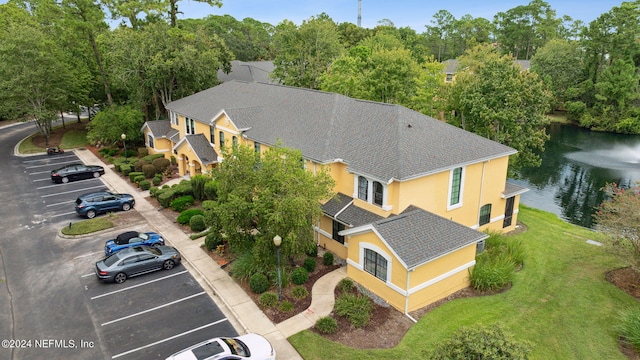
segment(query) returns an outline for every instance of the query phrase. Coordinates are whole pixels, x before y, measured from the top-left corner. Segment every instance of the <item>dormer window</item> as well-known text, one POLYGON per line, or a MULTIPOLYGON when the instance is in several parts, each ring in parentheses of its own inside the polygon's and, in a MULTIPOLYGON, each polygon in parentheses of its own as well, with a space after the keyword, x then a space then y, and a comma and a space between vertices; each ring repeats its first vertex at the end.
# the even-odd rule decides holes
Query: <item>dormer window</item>
POLYGON ((387 186, 382 183, 381 182, 369 179, 363 176, 357 176, 356 184, 354 184, 357 190, 356 194, 354 194, 354 197, 374 205, 380 206, 385 210, 390 210, 390 206, 386 205, 387 199, 387 186))
POLYGON ((185 130, 186 134, 195 134, 195 123, 193 119, 189 118, 185 118, 185 126, 186 126, 185 130))

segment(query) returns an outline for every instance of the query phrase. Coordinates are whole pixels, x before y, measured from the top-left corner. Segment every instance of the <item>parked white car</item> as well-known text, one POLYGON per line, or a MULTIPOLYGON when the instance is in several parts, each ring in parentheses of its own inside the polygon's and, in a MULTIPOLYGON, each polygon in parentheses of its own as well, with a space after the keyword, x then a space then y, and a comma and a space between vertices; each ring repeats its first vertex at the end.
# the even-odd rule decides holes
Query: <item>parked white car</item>
POLYGON ((225 359, 229 358, 238 359, 265 360, 275 360, 276 356, 274 349, 267 339, 257 334, 247 334, 238 337, 230 338, 220 337, 207 340, 180 351, 168 357, 166 360, 204 360, 225 359))

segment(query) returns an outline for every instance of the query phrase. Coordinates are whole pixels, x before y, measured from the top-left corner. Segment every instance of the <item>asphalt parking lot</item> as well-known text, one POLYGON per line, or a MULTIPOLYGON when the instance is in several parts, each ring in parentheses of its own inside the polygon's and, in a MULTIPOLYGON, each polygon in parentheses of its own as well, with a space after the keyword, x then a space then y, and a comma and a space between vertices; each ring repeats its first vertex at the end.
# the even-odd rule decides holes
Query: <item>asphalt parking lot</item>
POLYGON ((1 214, 17 214, 20 220, 0 219, 6 232, 0 244, 0 259, 3 263, 0 280, 8 291, 0 293, 0 298, 3 308, 11 309, 11 316, 3 317, 3 339, 14 341, 40 341, 37 346, 0 348, 0 359, 163 359, 175 352, 211 337, 237 335, 237 331, 183 264, 167 271, 160 271, 129 279, 124 284, 100 283, 94 274, 95 262, 104 258, 104 242, 127 230, 154 231, 150 224, 143 221, 125 229, 114 229, 87 236, 70 238, 57 236, 59 229, 69 223, 84 220, 74 212, 74 200, 81 194, 109 188, 100 178, 57 184, 51 182, 50 173, 52 169, 80 161, 72 152, 52 156, 42 155, 20 158, 5 163, 14 178, 12 188, 7 183, 0 191, 20 200, 9 201, 1 214))

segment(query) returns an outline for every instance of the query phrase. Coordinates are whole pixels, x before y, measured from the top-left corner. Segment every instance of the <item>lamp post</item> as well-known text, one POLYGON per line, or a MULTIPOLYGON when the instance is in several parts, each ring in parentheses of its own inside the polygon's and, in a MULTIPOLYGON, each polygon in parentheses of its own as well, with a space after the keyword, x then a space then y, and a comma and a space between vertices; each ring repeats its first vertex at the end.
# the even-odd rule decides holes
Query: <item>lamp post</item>
POLYGON ((282 240, 282 239, 279 235, 275 235, 273 239, 273 242, 276 247, 277 251, 277 268, 278 290, 278 298, 280 302, 282 299, 282 291, 281 280, 280 259, 280 247, 282 240))
POLYGON ((121 136, 121 138, 123 142, 124 151, 125 159, 125 163, 127 162, 127 158, 126 145, 126 134, 122 133, 121 136))

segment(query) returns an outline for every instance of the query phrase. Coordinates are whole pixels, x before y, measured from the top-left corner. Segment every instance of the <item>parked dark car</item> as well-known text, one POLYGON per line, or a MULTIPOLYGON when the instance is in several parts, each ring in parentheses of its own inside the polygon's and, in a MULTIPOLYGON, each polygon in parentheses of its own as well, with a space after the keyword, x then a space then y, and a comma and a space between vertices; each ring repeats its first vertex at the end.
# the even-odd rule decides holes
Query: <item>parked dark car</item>
POLYGON ((95 272, 98 279, 107 282, 124 283, 128 278, 160 270, 170 270, 181 262, 181 256, 177 249, 169 246, 159 246, 155 247, 141 246, 136 246, 119 251, 96 263, 95 272))
POLYGON ((81 216, 85 216, 90 219, 95 217, 98 213, 103 213, 122 210, 127 211, 134 207, 135 203, 135 200, 133 196, 129 194, 120 194, 107 191, 102 191, 100 192, 88 193, 80 196, 76 199, 75 206, 76 213, 81 216))
POLYGON ((51 171, 51 179, 53 183, 67 183, 71 181, 93 178, 98 178, 106 172, 102 166, 92 165, 86 165, 79 163, 65 166, 51 171))
POLYGON ((105 255, 109 256, 111 254, 133 246, 158 246, 166 244, 163 238, 160 234, 153 232, 148 232, 128 231, 118 235, 113 239, 107 240, 104 247, 105 255))

